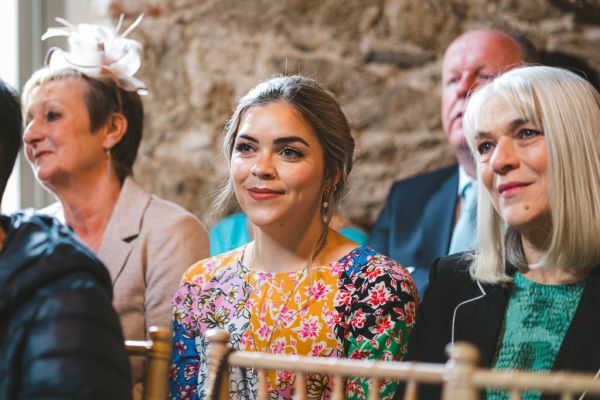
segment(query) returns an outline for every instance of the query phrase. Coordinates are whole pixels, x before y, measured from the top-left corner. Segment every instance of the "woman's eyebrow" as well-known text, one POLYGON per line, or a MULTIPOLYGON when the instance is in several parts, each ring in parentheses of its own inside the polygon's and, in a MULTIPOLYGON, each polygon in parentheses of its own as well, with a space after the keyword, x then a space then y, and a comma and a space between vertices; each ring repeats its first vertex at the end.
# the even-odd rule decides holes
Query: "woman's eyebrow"
POLYGON ((255 138, 247 134, 239 134, 236 139, 239 138, 240 138, 256 143, 258 143, 258 140, 255 138))
MULTIPOLYGON (((529 120, 522 118, 518 118, 513 120, 508 124, 508 131, 512 131, 521 126, 530 122, 529 120)), ((491 132, 490 131, 482 130, 478 130, 474 137, 474 141, 475 140, 482 138, 486 138, 491 136, 491 132)))
POLYGON ((295 142, 299 142, 303 144, 308 147, 310 147, 310 146, 303 138, 296 136, 292 136, 288 137, 282 137, 274 139, 273 142, 275 144, 280 144, 284 143, 285 144, 295 142))

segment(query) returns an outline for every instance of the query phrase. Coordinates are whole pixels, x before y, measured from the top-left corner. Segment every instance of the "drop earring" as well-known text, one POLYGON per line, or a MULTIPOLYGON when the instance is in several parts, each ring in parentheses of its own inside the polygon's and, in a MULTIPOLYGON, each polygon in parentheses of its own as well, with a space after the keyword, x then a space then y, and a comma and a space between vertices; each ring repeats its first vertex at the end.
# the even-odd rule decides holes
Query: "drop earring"
POLYGON ((110 177, 111 173, 110 174, 111 168, 111 159, 110 148, 106 148, 108 149, 105 149, 107 157, 106 168, 107 176, 110 177))
POLYGON ((326 210, 329 206, 328 199, 329 201, 329 190, 326 190, 323 194, 324 201, 322 203, 322 208, 326 210))

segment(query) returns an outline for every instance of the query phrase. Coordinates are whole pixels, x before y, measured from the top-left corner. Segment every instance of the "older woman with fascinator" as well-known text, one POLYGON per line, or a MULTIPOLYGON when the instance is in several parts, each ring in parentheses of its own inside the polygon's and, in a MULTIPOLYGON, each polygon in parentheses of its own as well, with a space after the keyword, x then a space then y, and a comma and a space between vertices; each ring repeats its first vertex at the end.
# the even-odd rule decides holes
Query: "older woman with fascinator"
MULTIPOLYGON (((418 311, 416 325, 409 343, 409 359, 436 363, 445 362, 444 348, 449 342, 468 341, 480 348, 482 365, 498 369, 600 371, 600 201, 600 96, 586 80, 568 71, 550 67, 523 67, 504 74, 476 92, 469 100, 463 120, 465 133, 477 163, 479 184, 478 223, 478 246, 475 253, 465 253, 438 259, 432 264, 429 288, 418 311)), ((487 391, 487 399, 503 399, 509 396, 505 392, 487 391)), ((527 393, 525 399, 540 399, 540 393, 527 393)), ((433 392, 423 391, 424 399, 436 398, 433 392)))
MULTIPOLYGON (((142 136, 143 122, 143 109, 139 94, 145 92, 144 84, 132 76, 140 66, 141 44, 125 37, 140 19, 121 35, 116 29, 90 25, 73 26, 61 20, 67 28, 53 28, 44 36, 67 35, 69 40, 71 52, 56 50, 50 54, 48 66, 36 72, 25 85, 23 100, 26 119, 24 138, 26 155, 38 180, 58 198, 59 202, 45 211, 63 220, 105 263, 111 275, 114 293, 114 305, 119 315, 126 339, 144 339, 146 330, 150 325, 171 326, 171 300, 183 273, 190 264, 208 255, 207 233, 197 218, 178 206, 147 193, 132 180, 132 168, 142 136)), ((134 367, 134 380, 139 380, 142 368, 134 367)))
MULTIPOLYGON (((299 76, 273 78, 260 84, 241 99, 227 125, 224 138, 224 151, 229 164, 229 178, 216 205, 225 207, 235 196, 244 212, 255 226, 255 240, 244 246, 200 262, 187 271, 174 301, 174 347, 171 388, 171 399, 206 398, 206 331, 212 328, 224 329, 230 333, 232 347, 249 351, 361 359, 398 360, 404 356, 417 302, 414 285, 407 271, 396 262, 364 246, 359 246, 329 227, 329 222, 345 190, 352 163, 354 143, 347 120, 333 96, 315 81, 299 76)), ((257 391, 257 379, 255 370, 233 370, 231 376, 232 398, 254 399, 257 391)), ((295 376, 284 372, 268 374, 269 398, 292 399, 295 376)), ((319 398, 330 393, 328 376, 308 375, 309 398, 319 398)), ((364 380, 348 379, 347 392, 352 399, 367 396, 364 380)), ((387 380, 381 387, 382 396, 391 396, 396 384, 387 380)))

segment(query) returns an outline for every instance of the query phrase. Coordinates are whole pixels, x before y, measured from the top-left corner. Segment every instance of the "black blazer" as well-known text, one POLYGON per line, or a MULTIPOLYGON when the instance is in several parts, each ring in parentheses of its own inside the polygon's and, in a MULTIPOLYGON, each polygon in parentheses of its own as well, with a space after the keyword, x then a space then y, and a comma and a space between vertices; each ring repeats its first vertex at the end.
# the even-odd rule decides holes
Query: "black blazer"
POLYGON ((412 275, 421 296, 427 285, 430 264, 434 258, 446 255, 449 248, 457 199, 458 181, 458 166, 453 166, 441 169, 422 175, 396 182, 391 189, 383 209, 368 240, 369 246, 406 266, 415 268, 412 275))
MULTIPOLYGON (((509 289, 499 285, 484 285, 472 280, 468 272, 468 264, 463 253, 436 259, 432 264, 430 272, 430 285, 418 310, 415 326, 410 337, 407 360, 437 363, 446 363, 445 347, 454 337, 454 341, 466 341, 476 345, 481 354, 480 366, 491 367, 499 338, 500 331, 508 301, 509 289), (453 324, 453 315, 456 309, 456 316, 453 324)), ((587 278, 578 307, 555 360, 552 370, 566 370, 595 373, 600 369, 600 268, 595 268, 587 278)), ((439 398, 439 388, 424 387, 419 398, 434 399, 439 398)), ((552 399, 557 397, 545 395, 541 399, 552 399)), ((586 395, 585 400, 594 398, 586 395)))

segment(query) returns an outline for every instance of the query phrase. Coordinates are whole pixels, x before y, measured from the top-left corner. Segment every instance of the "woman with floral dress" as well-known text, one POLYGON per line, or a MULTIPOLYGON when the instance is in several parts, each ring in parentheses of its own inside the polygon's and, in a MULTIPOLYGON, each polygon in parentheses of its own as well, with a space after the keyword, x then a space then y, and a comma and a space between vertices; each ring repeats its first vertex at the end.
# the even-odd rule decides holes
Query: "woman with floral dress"
MULTIPOLYGON (((412 278, 401 265, 367 247, 358 245, 329 228, 329 221, 346 189, 348 176, 351 169, 354 144, 347 120, 333 96, 313 80, 299 76, 277 77, 260 84, 240 100, 225 129, 224 148, 229 167, 229 178, 216 201, 217 207, 226 208, 235 197, 255 228, 253 242, 234 250, 199 262, 186 272, 174 300, 174 346, 171 376, 171 399, 205 399, 207 374, 205 332, 212 328, 224 329, 231 334, 230 343, 234 349, 271 353, 359 359, 401 360, 407 352, 406 345, 414 320, 417 299, 412 278)), ((233 369, 230 375, 231 398, 254 399, 257 393, 257 375, 253 369, 233 369)), ((283 370, 267 374, 270 398, 292 399, 295 375, 283 370)), ((327 397, 331 391, 330 377, 311 373, 307 378, 307 397, 313 398, 327 397)), ((348 398, 364 399, 368 393, 366 379, 347 378, 346 391, 348 398)), ((381 398, 392 398, 396 384, 385 380, 380 387, 381 398)))

